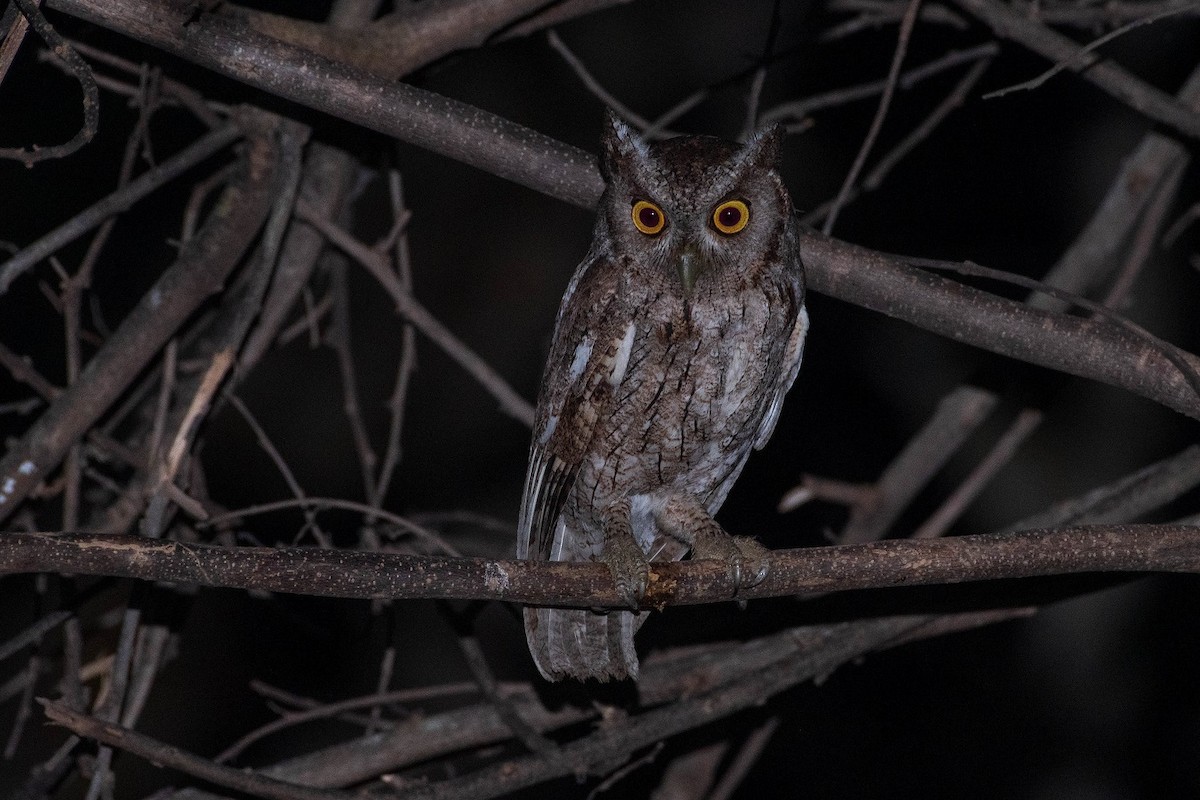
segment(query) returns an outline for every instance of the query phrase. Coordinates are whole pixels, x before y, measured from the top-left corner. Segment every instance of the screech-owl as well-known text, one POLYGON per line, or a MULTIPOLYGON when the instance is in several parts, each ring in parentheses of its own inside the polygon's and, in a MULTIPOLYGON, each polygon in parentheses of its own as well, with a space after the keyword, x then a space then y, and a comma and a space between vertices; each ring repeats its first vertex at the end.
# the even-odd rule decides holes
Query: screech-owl
MULTIPOLYGON (((676 560, 686 556, 725 559, 736 586, 751 586, 765 578, 766 550, 752 540, 731 537, 713 520, 752 450, 763 447, 771 435, 785 395, 798 373, 808 324, 799 237, 789 196, 778 172, 782 128, 761 129, 742 145, 707 136, 685 136, 648 144, 610 112, 603 138, 601 167, 606 181, 590 250, 573 275, 558 311, 552 347, 541 385, 518 530, 517 558, 562 561, 600 560, 609 566, 619 589, 633 608, 646 589, 648 560, 676 560)), ((529 647, 541 674, 549 680, 637 678, 638 662, 632 638, 646 613, 526 607, 524 617, 529 647)))

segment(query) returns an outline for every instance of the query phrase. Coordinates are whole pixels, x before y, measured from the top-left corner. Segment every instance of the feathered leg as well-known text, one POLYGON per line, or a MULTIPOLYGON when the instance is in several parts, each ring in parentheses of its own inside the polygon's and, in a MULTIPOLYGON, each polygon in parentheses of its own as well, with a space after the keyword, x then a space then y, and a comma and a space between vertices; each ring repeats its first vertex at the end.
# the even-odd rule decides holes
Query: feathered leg
POLYGON ((751 537, 732 537, 717 523, 698 499, 688 495, 676 494, 668 497, 655 514, 655 520, 660 531, 689 545, 692 549, 691 559, 715 559, 725 562, 736 594, 739 590, 752 587, 765 580, 768 569, 769 551, 751 537))

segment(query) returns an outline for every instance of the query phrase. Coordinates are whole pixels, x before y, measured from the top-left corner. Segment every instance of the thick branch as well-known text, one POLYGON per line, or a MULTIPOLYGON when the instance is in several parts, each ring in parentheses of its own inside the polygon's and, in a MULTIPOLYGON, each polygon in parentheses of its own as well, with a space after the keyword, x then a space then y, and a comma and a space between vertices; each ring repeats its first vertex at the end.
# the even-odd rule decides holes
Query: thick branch
POLYGON ((429 92, 362 72, 252 31, 235 19, 210 13, 193 20, 190 6, 155 0, 54 0, 49 7, 123 33, 260 89, 434 151, 566 201, 591 207, 600 195, 602 183, 592 155, 471 106, 429 92))
MULTIPOLYGON (((231 548, 89 534, 64 535, 11 533, 0 537, 0 573, 61 572, 348 598, 417 598, 491 600, 576 607, 620 607, 623 602, 603 564, 496 560, 321 549, 231 548)), ((767 579, 737 596, 746 599, 822 592, 1096 572, 1200 572, 1200 527, 1183 525, 1112 525, 1038 530, 926 540, 891 540, 868 544, 772 551, 767 579)), ((735 597, 726 565, 719 561, 653 562, 644 608, 719 602, 735 597)))
POLYGON ((315 52, 333 60, 350 64, 385 78, 396 80, 452 52, 480 46, 519 30, 524 35, 575 16, 629 0, 593 0, 587 3, 548 3, 544 0, 436 0, 417 4, 408 4, 369 23, 343 28, 247 8, 218 9, 218 13, 231 13, 244 19, 255 30, 315 52))
MULTIPOLYGON (((588 208, 595 204, 603 185, 592 155, 471 106, 412 87, 386 82, 240 28, 216 15, 189 22, 185 13, 156 0, 49 0, 52 7, 140 39, 256 87, 462 161, 560 199, 588 208)), ((1106 382, 1142 395, 1199 419, 1200 401, 1174 366, 1150 345, 1106 323, 1042 313, 907 266, 880 253, 811 234, 805 240, 803 254, 814 290, 887 314, 960 341, 1071 374, 1106 382)))
MULTIPOLYGON (((1200 400, 1186 379, 1159 348, 1111 323, 1038 310, 899 263, 892 257, 864 248, 811 234, 803 242, 803 253, 810 285, 815 290, 909 322, 952 339, 1024 361, 1120 387, 1156 401, 1200 420, 1200 400)), ((1200 369, 1200 359, 1190 353, 1179 354, 1196 369, 1200 369)))

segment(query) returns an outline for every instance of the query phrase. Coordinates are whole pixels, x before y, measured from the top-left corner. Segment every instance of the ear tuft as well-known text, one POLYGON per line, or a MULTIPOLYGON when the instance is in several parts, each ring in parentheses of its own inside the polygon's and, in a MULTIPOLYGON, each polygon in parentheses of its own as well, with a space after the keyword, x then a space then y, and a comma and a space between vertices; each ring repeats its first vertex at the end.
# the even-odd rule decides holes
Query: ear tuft
POLYGON ((745 163, 751 163, 766 169, 776 169, 780 166, 783 140, 785 135, 785 129, 781 124, 775 123, 758 129, 747 141, 743 146, 738 159, 745 163))
POLYGON ((610 109, 605 109, 606 120, 602 140, 602 153, 600 161, 600 167, 606 182, 617 172, 622 164, 632 161, 645 161, 649 155, 649 148, 640 135, 610 109))

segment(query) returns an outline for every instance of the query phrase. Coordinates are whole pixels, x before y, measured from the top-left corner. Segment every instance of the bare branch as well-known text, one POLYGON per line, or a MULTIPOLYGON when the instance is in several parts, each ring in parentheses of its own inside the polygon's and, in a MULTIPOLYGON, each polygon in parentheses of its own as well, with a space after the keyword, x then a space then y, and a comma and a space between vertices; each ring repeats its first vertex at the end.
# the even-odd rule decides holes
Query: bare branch
POLYGON ((229 17, 207 14, 193 21, 190 9, 161 0, 52 0, 51 8, 123 33, 268 92, 426 148, 569 202, 591 206, 604 188, 592 155, 468 105, 405 84, 369 75, 254 31, 229 17))
POLYGON ((176 263, 167 269, 84 369, 77 381, 57 398, 51 406, 0 459, 0 521, 7 517, 38 483, 59 464, 70 446, 80 438, 128 386, 177 328, 211 292, 215 290, 239 262, 269 210, 275 150, 270 135, 255 136, 242 166, 240 180, 226 190, 225 201, 211 214, 200 235, 186 245, 176 263))
MULTIPOLYGON (((89 67, 61 36, 51 26, 39 9, 37 0, 13 0, 31 27, 46 43, 47 47, 65 62, 71 75, 78 81, 83 92, 82 104, 84 120, 78 132, 65 144, 53 146, 34 146, 28 150, 17 148, 0 148, 0 158, 18 160, 28 167, 40 161, 68 156, 90 142, 97 130, 99 118, 99 96, 97 84, 89 67)), ((18 42, 24 32, 14 26, 10 31, 18 42)), ((7 67, 6 63, 0 73, 0 78, 7 67)), ((4 284, 0 281, 0 294, 4 284)))
POLYGON ((208 134, 158 166, 149 170, 118 190, 74 217, 0 265, 0 294, 5 293, 14 279, 39 262, 103 222, 111 216, 125 210, 157 188, 171 181, 188 169, 222 149, 241 135, 239 127, 231 123, 208 134))
MULTIPOLYGON (((301 548, 235 548, 87 534, 62 535, 12 533, 0 538, 0 573, 67 572, 128 577, 150 580, 348 598, 414 598, 491 600, 585 608, 625 608, 606 566, 598 563, 537 562, 301 548)), ((921 540, 890 540, 867 544, 771 551, 767 579, 737 596, 748 599, 823 592, 1110 571, 1129 572, 1200 572, 1200 529, 1184 525, 1099 525, 921 540)), ((735 597, 726 566, 717 559, 653 564, 642 608, 722 602, 735 597)))
POLYGON ((822 232, 827 236, 831 234, 841 208, 844 204, 860 172, 881 129, 894 93, 900 70, 916 20, 921 0, 909 0, 907 8, 901 22, 897 44, 877 109, 866 135, 824 221, 822 232))
MULTIPOLYGON (((810 234, 803 241, 803 257, 807 267, 818 263, 822 268, 807 271, 811 288, 834 297, 853 296, 853 302, 962 342, 973 344, 1007 356, 1132 390, 1200 420, 1200 401, 1185 375, 1160 348, 1112 323, 1044 312, 917 270, 911 270, 874 251, 810 234)), ((1181 352, 1177 357, 1199 369, 1200 358, 1181 352)))
POLYGON ((442 0, 434 3, 404 5, 372 22, 342 29, 325 24, 239 7, 232 12, 236 19, 244 19, 249 28, 390 80, 396 80, 452 52, 473 48, 510 35, 525 35, 548 25, 628 0, 588 0, 584 2, 562 3, 543 0, 494 0, 484 3, 473 0, 442 0), (565 9, 553 8, 564 5, 572 7, 565 9))
MULTIPOLYGON (((266 90, 460 160, 564 200, 590 208, 604 186, 592 156, 478 109, 400 84, 384 83, 276 42, 225 27, 216 17, 185 25, 181 13, 152 2, 130 7, 129 1, 100 3, 95 0, 51 0, 52 7, 121 31, 266 90), (177 37, 185 27, 189 31, 186 42, 177 37)), ((1109 326, 1067 317, 1042 315, 1011 302, 905 267, 879 253, 813 234, 805 237, 803 255, 813 289, 894 316, 935 332, 1012 357, 1126 388, 1200 419, 1200 403, 1181 376, 1156 353, 1109 326)))
POLYGON ((982 97, 988 99, 997 98, 1016 91, 1031 90, 1040 87, 1053 76, 1067 69, 1079 67, 1086 59, 1088 54, 1094 52, 1097 48, 1135 28, 1158 21, 1164 18, 1182 13, 1200 10, 1200 3, 1193 3, 1189 5, 1163 9, 1157 12, 1131 21, 1126 24, 1095 39, 1079 49, 1068 59, 1060 61, 1048 70, 1028 81, 988 93, 982 97))
POLYGON ((124 727, 76 712, 62 704, 41 700, 46 715, 53 721, 81 735, 144 757, 156 764, 174 768, 215 783, 271 800, 353 800, 355 794, 317 789, 291 784, 248 771, 222 766, 124 727))
POLYGON ((1012 7, 996 0, 952 0, 956 4, 985 22, 997 35, 1016 41, 1055 62, 1059 62, 1149 119, 1163 123, 1192 138, 1200 137, 1200 116, 1180 104, 1171 96, 1135 77, 1116 64, 1091 53, 1078 57, 1080 46, 1072 40, 1023 15, 1012 7))

